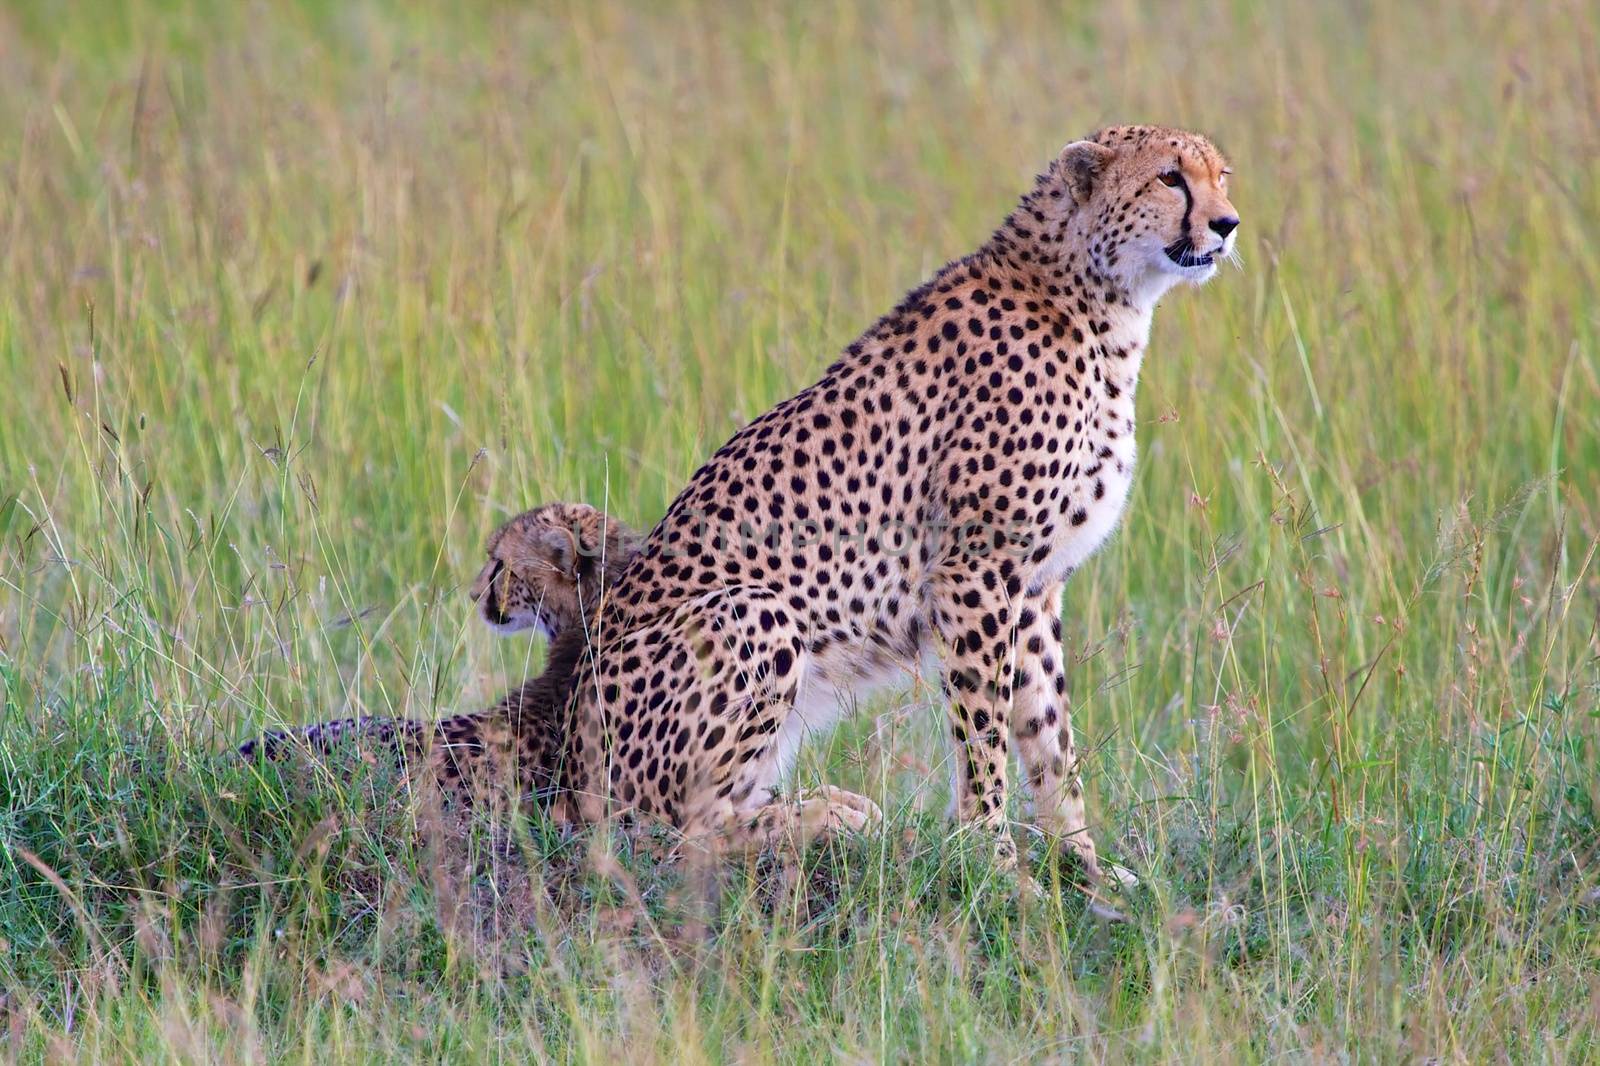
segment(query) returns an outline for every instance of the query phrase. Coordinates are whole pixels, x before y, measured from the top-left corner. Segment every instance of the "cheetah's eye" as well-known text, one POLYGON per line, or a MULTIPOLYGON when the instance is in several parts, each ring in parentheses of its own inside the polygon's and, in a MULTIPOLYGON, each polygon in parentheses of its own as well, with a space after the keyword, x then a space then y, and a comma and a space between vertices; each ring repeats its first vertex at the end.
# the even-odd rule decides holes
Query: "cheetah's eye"
POLYGON ((1174 170, 1163 173, 1159 176, 1159 180, 1167 187, 1174 188, 1180 186, 1182 182, 1182 178, 1179 172, 1174 170))

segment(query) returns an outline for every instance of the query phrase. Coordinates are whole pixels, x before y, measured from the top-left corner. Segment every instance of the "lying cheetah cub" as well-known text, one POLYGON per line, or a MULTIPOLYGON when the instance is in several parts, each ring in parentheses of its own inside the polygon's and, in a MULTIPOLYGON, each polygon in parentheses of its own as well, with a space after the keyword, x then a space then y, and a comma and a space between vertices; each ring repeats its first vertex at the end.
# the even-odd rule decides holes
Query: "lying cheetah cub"
POLYGON ((324 754, 346 740, 393 751, 408 763, 425 761, 435 779, 450 793, 467 795, 498 784, 506 768, 514 767, 516 791, 561 820, 572 820, 560 786, 567 722, 565 706, 575 666, 587 642, 586 629, 610 579, 633 559, 639 544, 636 533, 589 505, 553 502, 516 516, 488 539, 488 559, 470 590, 481 617, 494 631, 508 635, 532 628, 552 640, 545 672, 504 695, 493 707, 430 724, 408 719, 356 717, 270 732, 239 747, 241 756, 277 759, 298 748, 324 754))

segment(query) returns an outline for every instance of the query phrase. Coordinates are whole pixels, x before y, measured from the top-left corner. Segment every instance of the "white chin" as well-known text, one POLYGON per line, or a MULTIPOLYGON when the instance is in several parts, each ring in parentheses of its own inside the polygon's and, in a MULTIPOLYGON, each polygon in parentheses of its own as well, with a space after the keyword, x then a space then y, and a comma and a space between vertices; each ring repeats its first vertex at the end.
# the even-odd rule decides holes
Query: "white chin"
POLYGON ((531 618, 515 617, 505 622, 494 621, 480 615, 487 626, 492 632, 502 636, 509 636, 535 627, 545 632, 545 627, 536 620, 531 618))
POLYGON ((1129 289, 1137 305, 1152 306, 1170 289, 1182 283, 1198 286, 1207 282, 1216 274, 1218 267, 1215 261, 1183 267, 1166 255, 1164 250, 1156 249, 1145 262, 1143 272, 1130 282, 1129 289))

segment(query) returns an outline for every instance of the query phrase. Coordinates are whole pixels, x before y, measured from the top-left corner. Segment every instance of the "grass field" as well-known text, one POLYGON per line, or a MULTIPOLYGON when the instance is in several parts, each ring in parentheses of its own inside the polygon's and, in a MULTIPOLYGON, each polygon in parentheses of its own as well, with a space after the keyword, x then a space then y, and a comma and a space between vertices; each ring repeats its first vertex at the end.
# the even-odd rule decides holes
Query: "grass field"
POLYGON ((1600 1060, 1600 123, 1600 17, 1592 3, 1093 5, 793 5, 573 3, 526 11, 364 3, 6 5, 0 17, 0 1053, 15 1060, 801 1062, 1600 1060), (663 862, 660 834, 561 836, 540 823, 419 808, 381 766, 245 768, 226 753, 260 727, 360 712, 432 717, 482 705, 539 666, 540 644, 487 635, 464 594, 490 528, 533 501, 586 498, 646 526, 732 429, 814 378, 844 344, 941 262, 977 247, 1053 151, 1102 124, 1151 120, 1203 129, 1232 157, 1244 269, 1169 296, 1157 316, 1140 399, 1141 466, 1124 528, 1067 589, 1072 693, 1099 842, 1146 879, 1107 923, 1033 845, 1044 900, 1021 899, 942 818, 947 781, 937 702, 923 692, 879 703, 805 759, 800 776, 866 791, 890 812, 885 833, 819 848, 800 870, 765 864, 706 876, 663 862))

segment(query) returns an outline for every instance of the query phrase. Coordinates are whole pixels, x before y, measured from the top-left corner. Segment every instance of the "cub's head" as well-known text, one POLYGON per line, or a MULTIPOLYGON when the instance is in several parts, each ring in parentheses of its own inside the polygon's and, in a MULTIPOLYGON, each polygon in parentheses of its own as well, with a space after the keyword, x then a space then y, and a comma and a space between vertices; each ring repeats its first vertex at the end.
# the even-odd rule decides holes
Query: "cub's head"
POLYGON ((491 535, 487 544, 488 559, 471 587, 470 594, 478 604, 481 617, 494 630, 505 635, 534 627, 552 639, 563 629, 577 623, 598 604, 603 587, 638 553, 639 539, 632 530, 587 504, 561 502, 540 506, 512 518, 491 535))
POLYGON ((1070 214, 1068 225, 1085 244, 1098 271, 1121 282, 1136 299, 1152 301, 1177 282, 1204 283, 1215 274, 1217 260, 1233 255, 1239 217, 1228 196, 1229 165, 1221 154, 1203 135, 1157 126, 1110 127, 1064 147, 1045 178, 1054 180, 1053 195, 1070 214))

